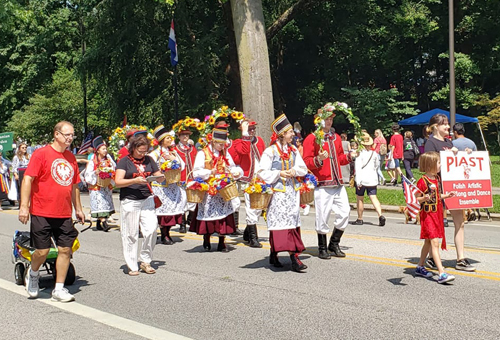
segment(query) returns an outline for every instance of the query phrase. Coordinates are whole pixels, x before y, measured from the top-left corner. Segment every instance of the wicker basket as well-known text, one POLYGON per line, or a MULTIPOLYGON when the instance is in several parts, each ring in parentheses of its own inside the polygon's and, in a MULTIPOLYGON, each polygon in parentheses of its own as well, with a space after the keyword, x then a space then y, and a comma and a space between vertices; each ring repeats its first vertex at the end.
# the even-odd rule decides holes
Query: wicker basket
POLYGON ((101 179, 98 175, 96 185, 100 187, 108 187, 111 183, 111 178, 101 179))
POLYGON ((303 205, 312 203, 314 200, 314 190, 311 190, 308 192, 301 193, 300 198, 300 204, 303 205))
POLYGON ((174 170, 166 170, 164 173, 164 174, 166 181, 167 184, 172 184, 177 183, 181 181, 181 171, 180 169, 176 169, 174 170))
POLYGON ((219 193, 225 201, 229 201, 237 197, 238 197, 238 189, 234 181, 225 187, 220 190, 219 189, 219 193))
POLYGON ((187 189, 186 191, 187 197, 187 201, 191 203, 201 203, 203 200, 206 193, 206 191, 197 190, 187 189))
POLYGON ((267 208, 269 204, 272 197, 272 194, 252 193, 253 194, 249 194, 250 200, 250 205, 251 209, 263 210, 267 208))

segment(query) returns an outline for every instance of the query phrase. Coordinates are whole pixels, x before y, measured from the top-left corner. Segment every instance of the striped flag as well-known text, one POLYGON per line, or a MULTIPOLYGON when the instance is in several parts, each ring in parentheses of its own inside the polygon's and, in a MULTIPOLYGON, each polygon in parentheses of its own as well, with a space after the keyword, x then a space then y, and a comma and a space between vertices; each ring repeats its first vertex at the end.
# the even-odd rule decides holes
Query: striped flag
POLYGON ((172 19, 170 31, 169 36, 168 46, 171 52, 171 62, 172 66, 176 66, 178 62, 177 44, 176 41, 174 26, 174 20, 172 19))
POLYGON ((413 218, 416 218, 416 216, 419 212, 420 208, 420 205, 415 195, 418 191, 419 193, 421 191, 404 176, 402 176, 403 189, 409 215, 413 218))
POLYGON ((82 155, 80 154, 85 154, 92 145, 93 135, 93 133, 91 132, 87 134, 87 135, 83 141, 81 146, 77 154, 82 155))

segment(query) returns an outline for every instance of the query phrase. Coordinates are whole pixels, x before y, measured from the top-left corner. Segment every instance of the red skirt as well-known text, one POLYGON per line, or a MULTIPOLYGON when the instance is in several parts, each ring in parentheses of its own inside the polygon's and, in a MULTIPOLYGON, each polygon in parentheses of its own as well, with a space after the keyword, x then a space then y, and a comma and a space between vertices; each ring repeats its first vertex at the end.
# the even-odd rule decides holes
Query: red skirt
POLYGON ((157 218, 159 225, 165 227, 174 226, 178 224, 180 225, 182 222, 182 214, 177 214, 179 215, 167 216, 157 216, 157 218))
POLYGON ((201 221, 196 219, 198 208, 196 208, 194 212, 194 218, 190 226, 189 231, 194 232, 200 235, 210 234, 217 233, 220 235, 224 235, 231 234, 236 231, 235 225, 234 214, 231 214, 224 218, 217 220, 205 221, 201 221))
POLYGON ((306 249, 301 239, 300 230, 300 226, 295 229, 277 230, 270 231, 270 235, 269 240, 272 252, 285 252, 283 251, 301 253, 306 249))

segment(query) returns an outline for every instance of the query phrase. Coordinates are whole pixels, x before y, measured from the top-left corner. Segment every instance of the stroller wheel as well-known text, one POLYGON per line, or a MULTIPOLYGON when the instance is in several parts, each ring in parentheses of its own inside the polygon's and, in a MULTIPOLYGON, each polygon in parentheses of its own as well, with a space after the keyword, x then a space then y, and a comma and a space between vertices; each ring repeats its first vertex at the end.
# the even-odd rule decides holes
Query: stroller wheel
POLYGON ((67 275, 65 281, 65 285, 72 285, 75 281, 76 277, 76 273, 74 265, 70 262, 68 269, 67 275))
POLYGON ((14 270, 15 279, 15 283, 18 285, 23 285, 25 281, 24 282, 25 269, 24 264, 20 263, 16 263, 14 270))

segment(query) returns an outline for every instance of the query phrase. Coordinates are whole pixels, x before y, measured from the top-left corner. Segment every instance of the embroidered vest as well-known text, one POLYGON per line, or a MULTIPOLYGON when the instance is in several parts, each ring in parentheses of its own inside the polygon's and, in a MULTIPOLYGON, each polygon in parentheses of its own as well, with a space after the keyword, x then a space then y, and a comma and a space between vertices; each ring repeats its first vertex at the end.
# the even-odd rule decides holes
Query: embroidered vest
MULTIPOLYGON (((282 160, 279 155, 279 153, 275 145, 273 145, 273 159, 271 167, 271 170, 288 170, 292 169, 295 163, 296 153, 291 151, 290 159, 286 160, 282 160)), ((296 191, 300 190, 301 183, 295 178, 287 179, 286 180, 281 178, 276 182, 271 186, 273 186, 273 190, 281 192, 285 192, 285 187, 287 182, 292 181, 292 184, 295 190, 296 191)))

